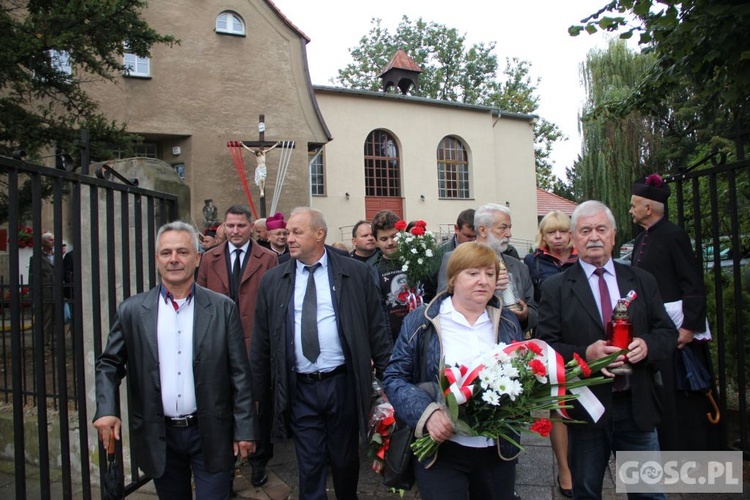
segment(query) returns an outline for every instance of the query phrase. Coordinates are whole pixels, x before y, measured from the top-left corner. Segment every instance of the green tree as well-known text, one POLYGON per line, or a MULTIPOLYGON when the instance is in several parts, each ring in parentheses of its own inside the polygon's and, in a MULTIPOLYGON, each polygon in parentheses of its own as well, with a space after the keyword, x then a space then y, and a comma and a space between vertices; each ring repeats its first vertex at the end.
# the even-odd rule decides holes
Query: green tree
POLYGON ((613 0, 590 16, 582 20, 582 24, 571 26, 568 31, 574 36, 584 31, 593 34, 600 30, 620 33, 620 38, 639 36, 639 44, 654 55, 655 62, 628 94, 608 107, 622 114, 634 110, 654 114, 661 110, 665 101, 674 101, 674 96, 682 92, 705 125, 719 134, 739 125, 747 125, 747 109, 750 97, 750 39, 747 35, 747 28, 750 24, 750 3, 734 0, 613 0))
POLYGON ((657 126, 652 118, 637 111, 633 111, 624 116, 594 112, 605 103, 615 101, 628 94, 653 64, 653 57, 629 50, 623 41, 611 41, 606 50, 595 49, 590 51, 581 68, 582 79, 587 94, 581 118, 582 152, 574 166, 576 187, 583 199, 599 199, 611 208, 619 228, 618 238, 623 241, 631 239, 628 191, 623 192, 623 186, 629 187, 634 180, 645 173, 660 171, 656 161, 660 144, 660 136, 657 126))
POLYGON ((82 81, 96 79, 110 80, 126 69, 122 63, 126 45, 129 51, 145 58, 154 44, 172 44, 177 42, 172 36, 157 34, 140 16, 147 3, 142 0, 113 0, 94 2, 82 0, 3 0, 0 6, 0 114, 0 154, 8 154, 11 150, 22 147, 31 155, 43 148, 58 146, 74 152, 71 147, 83 127, 89 129, 94 140, 93 151, 113 143, 119 144, 134 139, 126 133, 124 125, 113 122, 99 112, 97 103, 91 100, 81 87, 82 81), (70 63, 71 72, 61 68, 66 59, 70 63))
MULTIPOLYGON (((430 98, 472 104, 492 106, 511 112, 534 114, 538 108, 538 98, 536 91, 539 81, 530 76, 531 63, 514 58, 506 60, 506 66, 500 75, 497 57, 493 54, 495 43, 478 43, 467 47, 466 37, 453 28, 420 19, 412 21, 405 15, 394 33, 383 27, 381 19, 372 19, 370 32, 361 38, 358 46, 349 50, 354 61, 340 70, 333 82, 344 87, 374 91, 382 91, 382 82, 378 77, 398 49, 403 49, 424 70, 420 76, 419 95, 430 98)), ((553 144, 565 137, 555 124, 541 118, 534 123, 537 186, 544 189, 552 189, 555 181, 550 155, 553 144)))

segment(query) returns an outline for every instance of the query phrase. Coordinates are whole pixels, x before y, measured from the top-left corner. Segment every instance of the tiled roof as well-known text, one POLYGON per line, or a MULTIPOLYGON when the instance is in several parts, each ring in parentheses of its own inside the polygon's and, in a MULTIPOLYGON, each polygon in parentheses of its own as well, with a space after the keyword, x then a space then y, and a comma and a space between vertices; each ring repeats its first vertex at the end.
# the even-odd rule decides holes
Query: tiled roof
POLYGON ((380 76, 390 70, 395 68, 398 69, 407 70, 421 73, 422 69, 411 59, 403 49, 399 49, 394 55, 386 67, 385 67, 380 76))
POLYGON ((541 217, 545 216, 551 211, 559 210, 570 216, 578 204, 554 194, 550 193, 539 188, 537 188, 537 215, 541 217))

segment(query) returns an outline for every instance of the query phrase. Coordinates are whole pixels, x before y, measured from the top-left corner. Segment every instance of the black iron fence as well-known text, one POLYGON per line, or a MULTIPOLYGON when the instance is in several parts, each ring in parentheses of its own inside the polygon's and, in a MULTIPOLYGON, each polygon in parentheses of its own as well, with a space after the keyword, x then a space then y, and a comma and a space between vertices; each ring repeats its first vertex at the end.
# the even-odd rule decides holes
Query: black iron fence
MULTIPOLYGON (((106 459, 103 449, 90 439, 93 410, 93 362, 100 353, 119 301, 156 285, 155 235, 159 225, 177 218, 177 198, 173 195, 0 157, 0 183, 7 187, 7 223, 9 238, 7 278, 0 283, 0 352, 0 413, 9 414, 12 421, 12 438, 9 432, 2 449, 11 449, 15 470, 15 498, 74 498, 92 499, 92 478, 106 459), (41 239, 45 231, 54 234, 53 258, 44 255, 41 239), (26 243, 31 245, 31 257, 25 262, 22 257, 26 243), (30 228, 30 237, 20 234, 24 227, 30 228), (67 243, 69 252, 63 258, 63 242, 67 243)), ((119 463, 126 467, 126 492, 131 492, 148 479, 140 476, 129 443, 118 442, 119 463)), ((128 425, 127 415, 123 415, 124 425, 128 425)))
POLYGON ((750 258, 750 160, 745 158, 745 150, 748 146, 748 131, 736 134, 734 161, 727 162, 727 155, 717 152, 707 156, 693 171, 685 171, 666 179, 676 193, 676 221, 694 238, 696 255, 704 269, 708 300, 708 318, 713 338, 711 346, 718 386, 719 404, 723 418, 722 430, 724 443, 730 448, 744 451, 745 458, 750 458, 750 416, 747 405, 748 389, 747 363, 750 358, 750 258))

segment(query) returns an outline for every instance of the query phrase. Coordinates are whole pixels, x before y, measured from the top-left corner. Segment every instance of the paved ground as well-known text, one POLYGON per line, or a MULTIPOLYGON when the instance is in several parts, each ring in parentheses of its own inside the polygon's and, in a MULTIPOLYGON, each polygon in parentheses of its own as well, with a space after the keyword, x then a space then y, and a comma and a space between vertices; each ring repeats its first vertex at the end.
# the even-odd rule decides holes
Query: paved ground
MULTIPOLYGON (((559 493, 556 483, 555 467, 553 455, 547 439, 525 435, 523 441, 526 451, 521 457, 517 471, 517 491, 524 500, 557 500, 565 498, 559 493)), ((291 441, 276 446, 275 457, 269 465, 269 481, 263 488, 254 488, 247 479, 240 475, 234 480, 238 498, 245 499, 270 500, 297 499, 296 489, 297 477, 296 459, 291 441)), ((380 477, 371 471, 369 460, 363 455, 361 463, 359 496, 360 500, 385 499, 399 500, 399 494, 391 492, 380 483, 380 477)), ((669 500, 687 499, 704 500, 736 500, 740 498, 750 498, 750 464, 744 462, 744 494, 740 495, 668 495, 669 500)), ((14 480, 11 462, 0 462, 0 482, 0 500, 14 500, 14 480)), ((155 500, 156 496, 152 484, 149 483, 137 492, 128 496, 128 500, 155 500)), ((624 499, 625 495, 616 495, 611 470, 605 479, 604 500, 624 499)), ((33 481, 27 481, 29 490, 27 498, 31 499, 42 498, 37 487, 35 491, 33 481)), ((420 499, 415 489, 404 494, 404 499, 420 499)), ((329 477, 329 498, 335 498, 329 477)), ((52 498, 62 498, 59 492, 53 489, 52 498)), ((81 498, 79 493, 74 498, 81 498)))

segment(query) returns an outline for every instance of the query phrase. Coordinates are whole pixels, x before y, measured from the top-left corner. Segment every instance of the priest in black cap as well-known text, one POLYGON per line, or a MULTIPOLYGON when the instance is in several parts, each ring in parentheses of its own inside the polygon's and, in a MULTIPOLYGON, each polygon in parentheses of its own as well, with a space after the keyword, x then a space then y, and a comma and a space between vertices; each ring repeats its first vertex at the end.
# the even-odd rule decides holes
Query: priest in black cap
MULTIPOLYGON (((692 349, 705 366, 710 367, 707 342, 712 338, 706 321, 706 299, 701 270, 696 260, 690 240, 684 230, 665 218, 665 206, 670 195, 670 188, 658 174, 652 174, 635 182, 633 186, 629 212, 634 222, 645 229, 636 238, 631 258, 632 265, 644 269, 656 277, 665 306, 679 332, 678 342, 674 357, 680 356, 679 349, 692 349)), ((659 367, 664 385, 664 420, 658 429, 661 450, 709 450, 715 445, 710 435, 716 431, 706 419, 706 413, 712 411, 708 399, 702 394, 675 390, 675 374, 673 364, 671 360, 659 367)))

